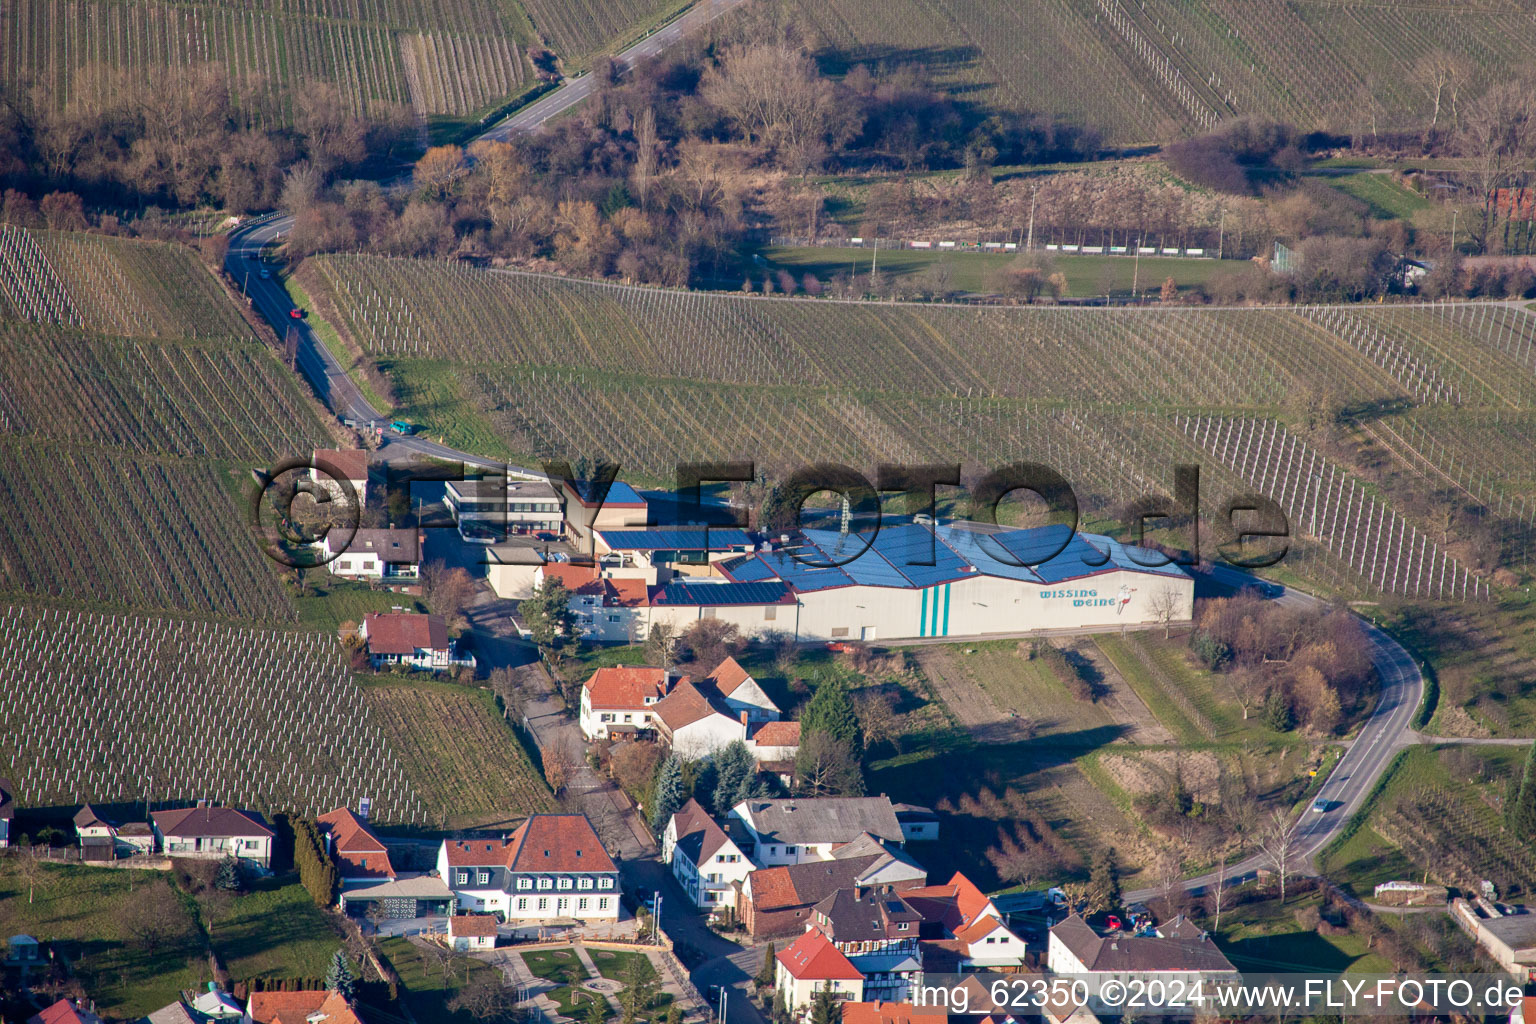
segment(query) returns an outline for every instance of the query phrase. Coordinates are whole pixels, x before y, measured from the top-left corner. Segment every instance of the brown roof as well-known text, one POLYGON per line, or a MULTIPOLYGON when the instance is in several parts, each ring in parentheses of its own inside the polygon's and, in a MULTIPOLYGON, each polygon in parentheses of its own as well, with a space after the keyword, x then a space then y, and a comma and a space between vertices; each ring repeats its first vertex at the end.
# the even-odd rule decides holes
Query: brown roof
POLYGON ((682 851, 696 865, 700 865, 721 849, 730 839, 696 799, 691 798, 673 817, 676 837, 676 848, 682 851))
POLYGON ((319 817, 318 824, 331 835, 332 856, 341 865, 343 877, 389 879, 396 878, 385 846, 366 824, 349 809, 339 808, 319 817))
POLYGON ((1089 971, 1125 973, 1149 971, 1181 971, 1230 972, 1236 970, 1213 942, 1208 940, 1147 937, 1118 933, 1111 936, 1100 936, 1076 913, 1051 928, 1051 935, 1063 943, 1089 971))
POLYGON ((413 655, 419 650, 446 650, 450 646, 445 622, 437 616, 419 613, 392 612, 388 613, 368 613, 363 620, 369 651, 375 654, 398 655, 413 655))
POLYGON ((852 887, 864 870, 880 859, 878 855, 840 860, 810 862, 759 869, 747 875, 753 903, 757 909, 766 911, 813 905, 840 889, 852 887))
POLYGON ((530 817, 507 839, 446 840, 447 858, 451 866, 504 866, 516 872, 614 872, 616 867, 584 814, 539 814, 530 817))
POLYGON ((366 480, 368 475, 369 453, 365 450, 315 449, 313 461, 337 476, 353 481, 366 480))
POLYGON ((0 820, 10 819, 14 817, 15 812, 14 799, 14 786, 8 778, 0 777, 0 820))
POLYGON ((814 924, 837 943, 878 940, 899 937, 904 933, 910 937, 917 937, 922 916, 895 893, 877 893, 867 889, 841 889, 816 903, 814 924))
POLYGON ((745 682, 752 679, 751 675, 739 664, 733 656, 727 656, 708 676, 722 695, 729 695, 745 682))
POLYGON ((569 563, 550 563, 542 566, 543 582, 556 581, 574 594, 603 594, 604 590, 599 572, 594 566, 569 563))
POLYGON ((274 833, 268 828, 259 814, 226 807, 195 807, 152 812, 151 816, 160 832, 167 836, 192 837, 273 837, 274 833))
POLYGON ((85 804, 73 819, 74 826, 78 829, 88 828, 98 825, 109 827, 114 827, 113 823, 100 816, 90 804, 85 804))
POLYGON ((618 666, 597 669, 584 685, 589 695, 589 703, 593 709, 641 710, 646 707, 646 698, 659 698, 664 694, 667 674, 665 669, 648 667, 632 667, 618 666))
POLYGON ((409 529, 376 529, 358 528, 345 548, 347 554, 374 554, 388 564, 413 564, 419 561, 419 546, 420 536, 418 531, 409 529))
POLYGON ((706 691, 686 677, 677 682, 671 691, 654 706, 653 712, 672 732, 717 714, 736 720, 729 711, 715 705, 706 691))
POLYGON ((497 922, 494 916, 487 914, 477 915, 453 915, 449 921, 449 935, 455 937, 488 937, 497 935, 497 922))
POLYGON ((342 995, 322 989, 287 992, 264 991, 251 993, 247 1011, 254 1024, 305 1024, 311 1018, 323 1018, 315 1024, 362 1024, 361 1020, 342 995))
POLYGON ((798 746, 801 740, 801 724, 795 721, 773 721, 762 724, 753 737, 753 742, 759 746, 777 747, 784 746, 798 746))
POLYGON ((975 923, 977 918, 988 907, 989 899, 966 876, 958 872, 948 882, 941 885, 932 885, 906 891, 902 895, 929 920, 941 922, 950 933, 958 933, 975 923))

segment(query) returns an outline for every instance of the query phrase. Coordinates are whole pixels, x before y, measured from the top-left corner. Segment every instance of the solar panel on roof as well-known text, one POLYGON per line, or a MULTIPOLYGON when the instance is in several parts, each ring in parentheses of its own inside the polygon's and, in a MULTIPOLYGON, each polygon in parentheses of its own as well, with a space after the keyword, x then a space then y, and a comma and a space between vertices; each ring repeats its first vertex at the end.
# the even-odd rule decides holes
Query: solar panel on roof
POLYGON ((785 585, 780 581, 739 583, 691 583, 674 581, 665 585, 663 593, 665 604, 707 606, 737 604, 764 604, 778 602, 785 595, 785 585))

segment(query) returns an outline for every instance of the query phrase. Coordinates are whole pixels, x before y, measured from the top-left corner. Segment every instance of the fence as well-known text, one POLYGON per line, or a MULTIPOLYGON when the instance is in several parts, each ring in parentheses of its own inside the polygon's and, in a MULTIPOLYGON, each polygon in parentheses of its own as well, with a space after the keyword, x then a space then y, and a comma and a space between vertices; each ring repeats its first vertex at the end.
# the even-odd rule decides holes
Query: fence
MULTIPOLYGON (((854 237, 839 239, 775 236, 770 238, 770 245, 781 247, 819 247, 950 252, 961 252, 1003 254, 1029 250, 1027 243, 1008 241, 982 241, 922 240, 854 237)), ((1215 259, 1216 255, 1202 247, 1110 245, 1091 245, 1047 242, 1036 245, 1035 250, 1071 255, 1146 256, 1215 259)))

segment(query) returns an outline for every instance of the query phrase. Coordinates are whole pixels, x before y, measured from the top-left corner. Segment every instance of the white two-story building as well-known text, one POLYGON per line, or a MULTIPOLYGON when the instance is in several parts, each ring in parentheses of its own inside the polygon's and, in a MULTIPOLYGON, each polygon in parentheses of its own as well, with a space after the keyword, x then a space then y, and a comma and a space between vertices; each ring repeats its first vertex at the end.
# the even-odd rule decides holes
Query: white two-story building
POLYGON ((737 887, 757 867, 696 800, 691 799, 669 821, 662 838, 663 860, 671 865, 674 877, 700 908, 735 907, 737 887))
POLYGON ((453 894, 459 910, 500 914, 505 921, 545 921, 565 917, 583 922, 610 923, 618 920, 621 911, 618 869, 584 814, 537 814, 529 818, 509 836, 443 840, 436 869, 453 894))

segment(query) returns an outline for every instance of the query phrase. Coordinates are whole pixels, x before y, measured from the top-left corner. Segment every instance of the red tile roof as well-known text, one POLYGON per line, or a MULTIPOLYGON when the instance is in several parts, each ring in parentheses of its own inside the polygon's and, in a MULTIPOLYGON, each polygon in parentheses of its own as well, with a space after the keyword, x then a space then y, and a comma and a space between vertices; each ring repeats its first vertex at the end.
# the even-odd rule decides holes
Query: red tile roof
POLYGON ((710 673, 709 677, 722 695, 728 696, 745 682, 752 679, 751 675, 739 664, 733 656, 728 656, 710 673))
POLYGON ((916 1006, 910 1003, 876 1002, 850 1002, 842 1005, 842 1024, 944 1024, 948 1017, 947 1010, 936 1006, 916 1006))
POLYGON ((660 698, 665 692, 666 670, 659 668, 618 666, 597 669, 584 685, 589 695, 590 706, 594 709, 640 710, 646 708, 646 697, 660 698))
POLYGON ((902 894, 929 920, 940 921, 950 933, 959 933, 975 923, 977 917, 985 911, 990 901, 966 876, 958 872, 947 883, 910 890, 902 894))
POLYGON ((497 922, 494 916, 486 914, 476 915, 453 915, 449 921, 449 936, 454 937, 489 937, 497 935, 497 922))
POLYGON ((623 578, 619 579, 608 578, 603 581, 605 586, 605 605, 611 607, 645 607, 648 602, 648 589, 644 580, 623 578))
POLYGON ((39 1013, 29 1018, 26 1024, 91 1024, 100 1020, 95 1014, 80 1010, 68 999, 61 999, 39 1013))
POLYGON ((152 812, 151 818, 163 835, 181 837, 241 837, 245 838, 274 837, 273 831, 266 827, 260 816, 254 813, 225 807, 193 807, 152 812))
POLYGON ((616 867, 584 814, 542 814, 531 816, 507 839, 446 840, 447 858, 449 866, 504 866, 515 872, 614 872, 616 867))
POLYGON ((392 612, 388 613, 370 613, 364 616, 364 626, 370 653, 388 655, 413 655, 419 650, 448 650, 449 640, 445 622, 437 616, 419 613, 392 612))
POLYGON ((247 1013, 255 1024, 305 1024, 311 1017, 324 1017, 323 1022, 317 1020, 315 1024, 362 1024, 361 1019, 342 996, 324 989, 289 992, 253 992, 250 997, 247 1013))
POLYGON ((790 946, 777 954, 777 958, 791 976, 799 980, 823 981, 828 980, 861 980, 863 976, 843 953, 839 951, 829 938, 820 931, 813 929, 804 933, 790 946))
POLYGON ((337 476, 353 481, 366 481, 368 476, 369 454, 366 450, 315 449, 313 461, 337 476))
POLYGON ((604 590, 599 572, 594 566, 566 563, 550 563, 543 566, 542 573, 544 582, 552 580, 557 581, 573 593, 580 594, 602 594, 604 590))
POLYGON ((333 858, 340 864, 342 877, 357 878, 395 879, 395 875, 385 846, 364 822, 347 808, 339 808, 320 817, 317 822, 331 834, 333 858))
POLYGON ((799 722, 791 721, 773 721, 762 724, 753 737, 753 743, 759 746, 775 747, 788 746, 798 746, 801 739, 801 726, 799 722))

